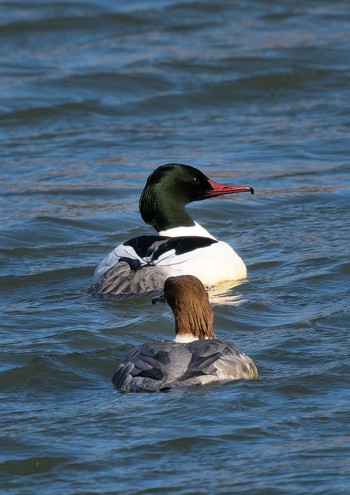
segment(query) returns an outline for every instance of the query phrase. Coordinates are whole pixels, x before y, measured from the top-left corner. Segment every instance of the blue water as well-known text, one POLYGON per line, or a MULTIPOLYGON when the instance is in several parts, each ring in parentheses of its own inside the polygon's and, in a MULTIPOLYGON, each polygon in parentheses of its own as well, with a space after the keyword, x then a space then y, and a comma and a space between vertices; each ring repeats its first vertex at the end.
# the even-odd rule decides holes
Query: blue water
POLYGON ((350 7, 347 2, 305 1, 121 1, 94 0, 21 2, 12 0, 0 4, 0 194, 1 418, 1 484, 3 494, 147 494, 346 495, 350 494, 349 407, 350 399, 349 356, 350 261, 349 256, 350 195, 349 191, 350 7), (256 195, 237 195, 191 204, 190 214, 212 234, 232 245, 248 265, 249 279, 228 291, 230 304, 220 300, 213 305, 217 336, 234 342, 257 363, 261 379, 158 394, 123 394, 115 390, 109 379, 129 348, 147 341, 173 338, 173 319, 168 307, 152 306, 147 298, 121 302, 95 300, 85 294, 96 264, 117 244, 139 234, 153 233, 138 214, 138 198, 148 175, 159 165, 176 161, 196 166, 216 182, 254 186, 256 195))

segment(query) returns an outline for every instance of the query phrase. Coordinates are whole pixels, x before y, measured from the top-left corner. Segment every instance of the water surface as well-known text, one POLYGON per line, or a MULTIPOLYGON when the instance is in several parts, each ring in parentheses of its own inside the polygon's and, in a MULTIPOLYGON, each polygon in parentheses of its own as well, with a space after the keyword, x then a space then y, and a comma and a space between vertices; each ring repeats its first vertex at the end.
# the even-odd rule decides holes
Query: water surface
POLYGON ((350 485, 349 422, 349 208, 349 54, 350 10, 347 2, 201 1, 47 1, 21 2, 14 0, 0 4, 0 27, 1 279, 1 462, 2 490, 7 494, 100 493, 133 495, 162 493, 193 494, 348 494, 350 485), (94 300, 84 294, 98 261, 120 241, 153 231, 138 216, 138 199, 147 176, 159 165, 174 161, 192 164, 220 183, 253 185, 257 194, 221 198, 190 205, 192 216, 217 237, 231 244, 244 259, 249 269, 249 280, 228 291, 238 304, 215 303, 215 329, 219 337, 234 341, 257 362, 262 379, 162 394, 122 394, 113 388, 110 378, 130 346, 150 340, 172 338, 173 322, 169 308, 151 305, 147 298, 121 302, 94 300))

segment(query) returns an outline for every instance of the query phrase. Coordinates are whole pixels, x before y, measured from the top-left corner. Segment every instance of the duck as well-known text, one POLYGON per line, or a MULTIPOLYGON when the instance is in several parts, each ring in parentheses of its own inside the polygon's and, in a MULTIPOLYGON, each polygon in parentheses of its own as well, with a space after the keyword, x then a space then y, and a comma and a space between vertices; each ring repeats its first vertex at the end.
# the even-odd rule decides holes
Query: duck
POLYGON ((191 275, 168 277, 164 285, 164 296, 156 296, 151 302, 166 301, 174 314, 175 322, 175 341, 159 341, 143 344, 132 349, 121 364, 117 368, 112 379, 114 386, 124 392, 152 392, 167 391, 174 388, 187 387, 194 387, 216 382, 225 382, 243 379, 251 379, 258 378, 258 370, 253 360, 241 351, 235 344, 216 338, 213 328, 213 315, 207 291, 199 279, 191 275))
POLYGON ((120 299, 125 299, 136 296, 161 294, 165 280, 169 277, 188 274, 196 276, 209 288, 221 282, 245 279, 247 275, 246 266, 240 256, 226 243, 217 239, 204 228, 192 219, 185 207, 189 203, 228 194, 247 192, 254 194, 254 188, 246 186, 228 186, 213 181, 198 169, 188 165, 176 163, 170 163, 158 167, 148 178, 139 200, 139 208, 142 219, 157 231, 158 235, 143 235, 130 239, 114 248, 98 265, 94 274, 92 284, 88 290, 90 294, 104 298, 114 297, 120 299))

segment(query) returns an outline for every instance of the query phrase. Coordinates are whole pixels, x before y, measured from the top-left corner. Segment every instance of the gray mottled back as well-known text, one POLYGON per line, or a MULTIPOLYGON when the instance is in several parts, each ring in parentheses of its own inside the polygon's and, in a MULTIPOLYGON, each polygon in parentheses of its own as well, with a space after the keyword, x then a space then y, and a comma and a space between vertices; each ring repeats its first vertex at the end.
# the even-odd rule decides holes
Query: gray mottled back
POLYGON ((168 275, 165 269, 161 267, 151 266, 143 266, 136 270, 131 269, 130 265, 126 261, 121 261, 108 270, 99 282, 90 287, 89 294, 100 296, 104 298, 114 297, 120 299, 126 299, 138 295, 155 295, 160 293, 163 289, 165 280, 167 279, 168 275))
POLYGON ((112 379, 115 386, 123 391, 157 391, 170 388, 179 387, 197 386, 215 381, 221 381, 256 378, 258 374, 256 366, 250 358, 243 353, 233 344, 216 339, 194 341, 186 344, 171 342, 160 342, 145 344, 132 350, 127 356, 123 364, 119 365, 112 379))

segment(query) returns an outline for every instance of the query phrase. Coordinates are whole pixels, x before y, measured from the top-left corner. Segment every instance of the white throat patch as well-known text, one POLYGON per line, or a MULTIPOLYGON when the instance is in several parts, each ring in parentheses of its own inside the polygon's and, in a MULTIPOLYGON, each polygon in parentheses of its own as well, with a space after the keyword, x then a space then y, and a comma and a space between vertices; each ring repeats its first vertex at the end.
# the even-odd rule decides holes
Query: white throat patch
POLYGON ((186 334, 188 335, 177 335, 174 340, 174 342, 181 343, 189 343, 193 341, 194 341, 199 339, 190 334, 186 334))

